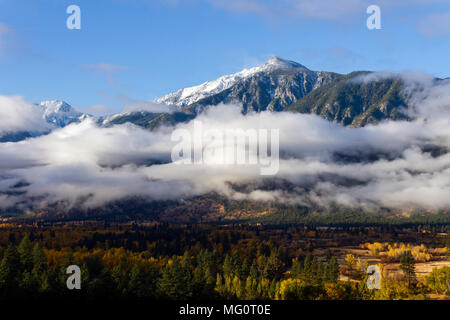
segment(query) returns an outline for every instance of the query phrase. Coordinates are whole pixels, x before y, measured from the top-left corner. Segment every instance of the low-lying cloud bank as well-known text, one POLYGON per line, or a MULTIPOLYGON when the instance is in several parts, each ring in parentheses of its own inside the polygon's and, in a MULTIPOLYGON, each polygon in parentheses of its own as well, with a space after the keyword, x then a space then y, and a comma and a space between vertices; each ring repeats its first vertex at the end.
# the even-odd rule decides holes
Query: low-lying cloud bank
MULTIPOLYGON (((361 206, 368 208, 379 207, 423 207, 429 209, 444 209, 450 207, 450 135, 450 81, 435 82, 428 77, 410 76, 411 86, 420 83, 422 89, 411 95, 415 116, 415 121, 390 121, 361 128, 346 128, 327 121, 317 116, 283 112, 277 113, 264 112, 256 114, 242 115, 239 107, 234 105, 211 107, 197 117, 195 121, 201 121, 204 129, 280 129, 280 166, 278 174, 272 177, 261 176, 259 165, 184 165, 171 162, 171 152, 176 143, 170 139, 174 128, 164 127, 152 132, 127 124, 101 129, 91 119, 56 130, 47 135, 15 143, 0 143, 0 207, 4 209, 9 207, 37 209, 62 201, 69 206, 80 205, 85 208, 98 207, 112 201, 137 196, 152 200, 185 199, 194 196, 215 192, 234 199, 246 199, 301 204, 361 206), (248 188, 235 188, 238 184, 248 188)), ((0 104, 12 100, 25 118, 0 122, 0 131, 40 127, 39 116, 30 111, 23 99, 0 96, 0 104)), ((177 129, 192 130, 194 125, 193 121, 177 125, 177 129)), ((0 110, 0 114, 11 115, 10 109, 0 110)), ((373 81, 386 75, 375 75, 373 81)))
POLYGON ((6 133, 22 131, 33 132, 38 132, 47 131, 50 129, 50 125, 46 123, 43 117, 43 110, 26 101, 22 97, 14 96, 6 96, 0 95, 0 136, 6 133))

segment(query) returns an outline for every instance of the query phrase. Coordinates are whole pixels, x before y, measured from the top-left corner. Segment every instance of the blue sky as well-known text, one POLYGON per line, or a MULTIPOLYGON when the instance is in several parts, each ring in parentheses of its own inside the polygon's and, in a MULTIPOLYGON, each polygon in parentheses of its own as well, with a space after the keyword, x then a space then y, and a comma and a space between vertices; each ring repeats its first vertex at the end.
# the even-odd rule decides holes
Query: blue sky
POLYGON ((24 96, 28 101, 37 102, 48 99, 62 99, 81 110, 98 114, 121 111, 122 107, 135 101, 150 100, 183 87, 195 85, 245 68, 261 64, 273 55, 299 62, 312 69, 345 73, 356 70, 389 70, 393 71, 420 70, 439 77, 450 77, 450 0, 385 0, 377 1, 355 0, 260 0, 70 0, 0 0, 0 94, 24 96), (382 30, 368 30, 366 26, 366 7, 375 3, 381 7, 382 30), (66 29, 66 7, 76 3, 81 9, 81 30, 66 29))

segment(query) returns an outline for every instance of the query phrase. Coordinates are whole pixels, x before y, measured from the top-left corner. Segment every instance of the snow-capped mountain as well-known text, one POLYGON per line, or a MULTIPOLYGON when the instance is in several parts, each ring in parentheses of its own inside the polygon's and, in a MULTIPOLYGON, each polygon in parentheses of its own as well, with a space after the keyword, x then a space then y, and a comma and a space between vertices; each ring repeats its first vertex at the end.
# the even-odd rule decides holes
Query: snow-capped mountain
POLYGON ((259 73, 265 73, 281 69, 288 70, 297 68, 306 71, 308 69, 302 65, 295 62, 281 59, 277 57, 274 57, 261 66, 243 70, 237 73, 223 76, 215 80, 206 82, 200 85, 181 89, 173 93, 164 96, 154 101, 157 102, 182 107, 190 105, 202 99, 221 92, 231 87, 242 80, 249 78, 259 73))
POLYGON ((279 111, 307 94, 314 89, 333 80, 337 74, 326 72, 315 72, 298 63, 276 57, 273 57, 261 66, 243 70, 237 73, 221 77, 215 80, 206 82, 197 86, 181 89, 174 93, 169 94, 159 98, 154 102, 174 105, 182 109, 197 110, 200 106, 222 103, 241 102, 244 107, 244 112, 266 110, 266 109, 279 111))
POLYGON ((60 100, 46 100, 37 105, 43 109, 43 116, 46 122, 53 125, 57 127, 63 127, 69 125, 70 123, 77 122, 81 121, 90 116, 89 114, 81 113, 65 102, 60 100))
POLYGON ((131 123, 146 129, 153 130, 163 125, 171 125, 192 120, 203 108, 224 103, 238 103, 242 105, 244 113, 268 110, 273 111, 286 111, 316 114, 329 120, 348 126, 363 126, 370 123, 376 123, 384 119, 405 119, 400 110, 408 107, 406 100, 402 93, 403 84, 401 80, 395 78, 365 83, 353 81, 358 77, 369 72, 354 72, 347 75, 342 75, 331 72, 319 72, 313 71, 298 63, 275 57, 258 67, 243 70, 237 73, 221 77, 215 80, 206 82, 198 86, 181 89, 174 93, 162 97, 154 102, 173 106, 172 110, 162 111, 137 110, 96 117, 78 111, 62 100, 47 100, 35 106, 41 109, 43 118, 50 126, 46 132, 33 132, 29 131, 9 132, 0 138, 0 142, 19 141, 34 136, 48 133, 53 129, 59 128, 91 118, 101 127, 109 127, 126 123, 131 123))
MULTIPOLYGON (((55 129, 64 127, 72 123, 80 122, 87 118, 93 116, 78 111, 64 101, 56 100, 47 100, 33 106, 37 109, 31 110, 36 118, 36 122, 42 124, 38 129, 32 127, 6 131, 4 132, 0 132, 0 143, 5 142, 14 142, 24 140, 28 138, 41 136, 49 133, 55 129)), ((30 113, 23 117, 25 118, 30 117, 30 113)))

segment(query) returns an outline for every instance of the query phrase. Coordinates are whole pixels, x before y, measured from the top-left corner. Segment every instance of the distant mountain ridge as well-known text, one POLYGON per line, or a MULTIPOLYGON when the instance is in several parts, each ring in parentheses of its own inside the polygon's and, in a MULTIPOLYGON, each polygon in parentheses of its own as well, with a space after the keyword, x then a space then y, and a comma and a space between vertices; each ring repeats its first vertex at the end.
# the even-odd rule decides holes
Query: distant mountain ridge
MULTIPOLYGON (((243 113, 266 111, 280 112, 285 111, 312 114, 316 114, 328 120, 350 127, 360 127, 387 119, 400 120, 409 119, 406 110, 410 108, 405 90, 404 80, 394 74, 365 81, 360 78, 374 73, 367 71, 357 71, 345 75, 322 71, 313 71, 296 62, 273 57, 261 66, 243 70, 237 73, 224 76, 197 86, 182 89, 159 98, 155 103, 171 105, 176 112, 155 112, 139 110, 97 117, 78 111, 62 100, 50 100, 41 102, 37 106, 42 108, 44 120, 53 128, 59 128, 91 118, 100 126, 105 127, 126 123, 131 123, 152 131, 162 125, 173 125, 191 120, 207 106, 232 103, 241 104, 243 113)), ((0 142, 17 141, 48 132, 37 132, 12 132, 0 138, 0 142)))
POLYGON ((401 78, 394 75, 369 81, 361 81, 359 77, 373 73, 369 71, 358 71, 345 75, 330 72, 318 71, 313 71, 298 63, 274 57, 259 67, 244 70, 233 75, 229 75, 194 87, 179 90, 156 100, 156 102, 174 105, 184 111, 196 114, 201 111, 204 107, 224 103, 235 103, 242 104, 244 113, 268 110, 273 111, 286 111, 316 114, 328 120, 347 126, 358 127, 388 119, 399 120, 408 118, 406 111, 409 107, 408 98, 404 92, 405 83, 401 78))
POLYGON ((336 122, 345 126, 360 127, 387 119, 398 120, 404 120, 408 118, 406 111, 410 107, 408 104, 408 98, 403 90, 405 85, 402 79, 398 78, 388 78, 380 80, 364 82, 359 80, 360 76, 368 75, 371 72, 360 72, 362 71, 340 76, 333 82, 316 89, 302 99, 295 102, 286 109, 288 111, 312 114, 316 114, 330 121, 336 122))

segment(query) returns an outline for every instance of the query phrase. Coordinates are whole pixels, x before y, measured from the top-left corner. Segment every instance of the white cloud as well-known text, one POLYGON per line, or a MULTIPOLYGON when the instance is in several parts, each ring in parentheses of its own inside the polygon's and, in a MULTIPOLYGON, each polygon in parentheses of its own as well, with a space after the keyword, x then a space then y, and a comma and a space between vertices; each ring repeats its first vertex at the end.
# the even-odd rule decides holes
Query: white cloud
MULTIPOLYGON (((101 129, 91 120, 56 130, 48 135, 17 143, 0 144, 0 193, 3 206, 22 203, 39 207, 44 203, 64 201, 71 205, 84 198, 84 206, 93 207, 132 196, 139 196, 151 200, 180 199, 215 192, 234 199, 247 199, 291 203, 328 205, 332 203, 371 208, 376 206, 407 207, 419 206, 431 209, 448 208, 450 204, 450 154, 446 152, 450 147, 450 82, 431 83, 426 76, 408 73, 398 76, 409 80, 407 87, 421 83, 421 90, 410 98, 418 118, 413 121, 389 121, 360 128, 346 128, 313 115, 263 112, 242 116, 240 106, 220 106, 210 108, 195 120, 202 121, 205 129, 249 128, 280 129, 280 170, 268 189, 258 167, 254 165, 177 165, 170 162, 170 153, 175 143, 170 140, 173 128, 164 127, 157 131, 150 132, 128 124, 101 129), (19 181, 28 183, 13 190, 25 192, 25 195, 4 195, 19 181), (231 185, 249 185, 251 192, 237 191, 231 185), (440 151, 442 155, 430 153, 433 148, 440 151), (351 157, 361 159, 356 162, 348 161, 351 157)), ((192 130, 193 122, 178 124, 177 128, 192 130)))
POLYGON ((419 25, 419 30, 422 35, 429 37, 433 37, 442 36, 450 34, 450 11, 445 13, 438 13, 429 15, 422 19, 419 25))
POLYGON ((357 0, 345 0, 341 1, 325 0, 320 1, 298 0, 283 0, 279 1, 271 0, 265 1, 247 0, 243 1, 239 0, 205 0, 210 4, 229 11, 244 14, 256 14, 267 18, 284 17, 301 17, 310 19, 329 20, 336 20, 359 11, 364 12, 360 10, 367 1, 357 0))
POLYGON ((109 74, 117 72, 122 71, 128 70, 128 67, 123 66, 114 64, 104 63, 100 63, 96 64, 88 64, 80 65, 80 68, 86 69, 101 73, 109 74))
POLYGON ((11 32, 11 28, 4 24, 0 23, 0 36, 7 35, 5 34, 10 34, 11 32))
MULTIPOLYGON (((376 5, 380 6, 382 14, 396 10, 400 10, 405 11, 410 9, 425 8, 432 8, 437 4, 449 4, 450 0, 379 0, 375 2, 371 0, 320 0, 316 1, 312 0, 267 0, 263 1, 253 0, 200 0, 222 9, 240 14, 251 14, 258 15, 271 20, 278 19, 303 19, 323 21, 332 21, 341 25, 353 21, 359 21, 358 17, 362 18, 366 17, 366 8, 370 5, 376 5)), ((450 20, 449 13, 444 13, 436 11, 418 22, 417 20, 411 20, 411 22, 417 25, 420 34, 427 36, 442 36, 450 33, 450 20)))
POLYGON ((333 20, 339 19, 346 15, 353 14, 357 12, 363 12, 365 1, 357 0, 329 1, 318 1, 299 0, 295 1, 287 1, 293 5, 299 15, 314 19, 333 20))
POLYGON ((116 77, 118 73, 129 70, 129 68, 125 66, 115 64, 105 63, 99 63, 95 64, 85 64, 79 65, 80 68, 85 69, 100 75, 104 77, 109 84, 113 86, 123 87, 123 85, 118 82, 115 78, 116 77))
POLYGON ((22 97, 14 96, 8 96, 0 95, 0 134, 21 131, 35 132, 48 131, 50 127, 43 119, 43 110, 36 105, 26 102, 22 97))
POLYGON ((13 29, 10 27, 0 22, 0 57, 6 54, 8 50, 8 41, 11 36, 13 32, 13 29))

